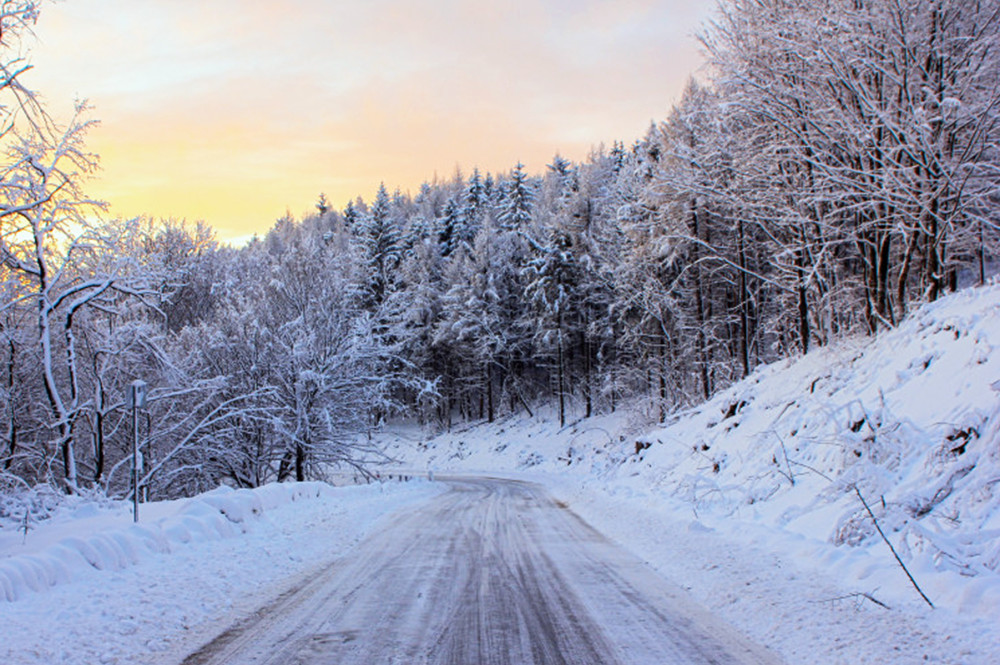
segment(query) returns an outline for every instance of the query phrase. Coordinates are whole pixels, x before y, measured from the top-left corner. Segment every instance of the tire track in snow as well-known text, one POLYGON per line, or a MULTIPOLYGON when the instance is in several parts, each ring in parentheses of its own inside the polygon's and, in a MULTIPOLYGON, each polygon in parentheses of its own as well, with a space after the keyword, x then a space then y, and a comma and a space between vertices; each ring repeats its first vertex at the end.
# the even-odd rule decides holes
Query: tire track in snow
POLYGON ((211 665, 236 662, 251 665, 295 665, 391 663, 456 665, 665 663, 774 664, 779 659, 712 617, 632 555, 613 544, 535 484, 491 478, 447 478, 450 491, 401 514, 307 584, 292 589, 188 657, 183 665, 211 665))

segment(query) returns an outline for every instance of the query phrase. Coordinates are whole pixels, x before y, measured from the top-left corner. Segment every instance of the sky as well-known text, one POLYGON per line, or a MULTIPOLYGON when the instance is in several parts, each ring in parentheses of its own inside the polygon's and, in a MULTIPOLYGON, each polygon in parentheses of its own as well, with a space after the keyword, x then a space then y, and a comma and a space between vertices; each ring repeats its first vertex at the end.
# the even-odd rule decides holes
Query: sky
POLYGON ((34 68, 25 82, 42 94, 54 116, 68 118, 76 99, 88 99, 100 124, 91 134, 88 146, 101 156, 102 169, 87 191, 111 203, 111 215, 203 220, 215 228, 220 239, 233 241, 265 231, 287 212, 299 217, 312 211, 321 192, 337 209, 359 195, 370 201, 380 184, 415 193, 423 181, 452 178, 457 169, 506 172, 520 160, 530 172, 541 172, 556 154, 580 161, 597 145, 639 139, 653 122, 663 120, 702 60, 694 35, 714 4, 708 0, 510 0, 506 2, 368 0, 62 0, 44 7, 29 56, 34 68))

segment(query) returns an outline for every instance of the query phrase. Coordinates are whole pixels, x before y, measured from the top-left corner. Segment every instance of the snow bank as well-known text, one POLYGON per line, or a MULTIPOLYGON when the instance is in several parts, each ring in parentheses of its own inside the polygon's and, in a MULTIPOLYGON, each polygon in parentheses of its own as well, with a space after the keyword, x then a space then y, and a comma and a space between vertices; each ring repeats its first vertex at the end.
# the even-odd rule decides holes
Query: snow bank
MULTIPOLYGON (((15 602, 0 602, 0 624, 3 628, 0 662, 27 665, 113 665, 117 664, 174 665, 240 620, 329 565, 396 512, 445 490, 441 485, 419 481, 333 487, 315 483, 271 485, 249 493, 221 490, 189 500, 141 505, 142 529, 166 541, 164 553, 152 554, 135 545, 140 561, 121 570, 99 570, 87 564, 69 584, 58 584, 43 593, 28 593, 15 602), (184 517, 197 520, 210 536, 181 545, 167 537, 161 525, 178 525, 184 517), (224 530, 239 537, 211 536, 212 525, 225 524, 224 530), (224 507, 230 516, 242 515, 243 522, 229 520, 217 506, 224 507), (211 515, 207 522, 197 516, 211 515)), ((3 528, 0 535, 0 561, 22 560, 27 552, 36 557, 69 537, 87 541, 94 535, 129 532, 132 518, 127 506, 67 511, 48 520, 29 533, 25 546, 19 534, 14 543, 4 543, 3 528)))
MULTIPOLYGON (((253 490, 222 487, 184 501, 166 502, 165 506, 174 509, 172 514, 134 525, 127 507, 117 505, 113 511, 92 506, 74 511, 74 517, 87 520, 88 524, 78 525, 53 523, 44 527, 60 533, 76 533, 35 551, 18 553, 34 543, 36 534, 30 532, 22 545, 7 543, 0 553, 0 600, 15 601, 32 592, 42 592, 53 586, 69 582, 92 570, 120 571, 152 556, 171 553, 179 546, 195 542, 217 540, 248 532, 264 513, 294 501, 320 497, 334 490, 324 483, 275 483, 253 490)), ((155 515, 158 511, 156 504, 142 504, 140 508, 140 518, 147 510, 155 515)))

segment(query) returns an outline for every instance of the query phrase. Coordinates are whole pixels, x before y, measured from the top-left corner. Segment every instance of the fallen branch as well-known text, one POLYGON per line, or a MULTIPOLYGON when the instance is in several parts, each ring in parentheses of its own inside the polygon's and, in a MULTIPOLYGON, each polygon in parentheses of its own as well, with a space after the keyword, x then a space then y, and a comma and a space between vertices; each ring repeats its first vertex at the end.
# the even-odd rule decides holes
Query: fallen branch
POLYGON ((866 592, 855 592, 849 594, 821 601, 822 602, 832 602, 851 599, 855 600, 859 609, 861 604, 862 600, 867 600, 887 610, 891 610, 891 607, 876 598, 872 595, 866 592))
POLYGON ((817 474, 826 480, 832 483, 835 481, 829 476, 815 468, 807 464, 797 461, 791 461, 798 466, 800 466, 817 474))
POLYGON ((870 594, 866 592, 856 593, 855 596, 859 596, 864 598, 881 607, 887 610, 892 610, 888 605, 877 599, 870 594))
POLYGON ((934 605, 931 601, 921 589, 910 572, 901 559, 893 546, 881 528, 874 514, 855 484, 853 489, 871 518, 878 532, 891 551, 897 562, 907 576, 913 586, 927 604, 933 609, 934 605))

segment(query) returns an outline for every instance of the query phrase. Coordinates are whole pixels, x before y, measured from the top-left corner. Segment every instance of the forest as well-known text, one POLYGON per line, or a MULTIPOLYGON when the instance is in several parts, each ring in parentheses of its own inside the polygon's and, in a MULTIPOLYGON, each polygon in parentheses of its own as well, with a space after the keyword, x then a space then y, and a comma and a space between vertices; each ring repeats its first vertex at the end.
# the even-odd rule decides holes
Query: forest
POLYGON ((183 496, 224 483, 245 488, 276 480, 315 478, 338 466, 370 471, 382 458, 369 435, 386 423, 405 418, 435 429, 547 409, 562 423, 621 408, 644 408, 654 420, 701 401, 764 364, 858 334, 874 334, 897 325, 913 305, 992 277, 1000 238, 1000 1, 987 0, 724 0, 700 37, 709 63, 674 106, 637 141, 597 147, 580 163, 555 155, 542 174, 517 164, 505 172, 461 172, 425 183, 414 194, 383 185, 368 202, 360 198, 339 209, 321 195, 309 217, 279 219, 268 233, 237 249, 220 242, 206 222, 112 218, 84 191, 99 162, 85 145, 93 121, 85 104, 69 122, 56 122, 29 84, 31 72, 19 49, 38 17, 36 1, 14 0, 0 4, 0 136, 0 496, 44 486, 52 491, 130 497, 133 424, 126 393, 135 379, 149 384, 148 402, 137 414, 142 457, 138 483, 151 498, 183 496))

